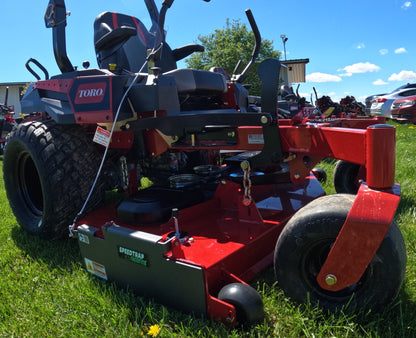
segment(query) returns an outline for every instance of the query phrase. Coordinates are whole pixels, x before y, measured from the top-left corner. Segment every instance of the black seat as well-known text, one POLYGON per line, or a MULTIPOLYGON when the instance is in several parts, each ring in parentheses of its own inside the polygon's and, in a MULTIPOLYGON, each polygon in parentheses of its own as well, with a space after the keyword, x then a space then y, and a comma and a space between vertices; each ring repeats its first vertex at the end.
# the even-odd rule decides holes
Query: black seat
MULTIPOLYGON (((94 43, 98 64, 101 69, 110 69, 110 64, 116 64, 119 71, 123 70, 135 73, 140 71, 146 59, 148 50, 153 48, 157 38, 154 33, 149 32, 140 20, 132 16, 110 12, 104 12, 97 17, 94 23, 94 43)), ((204 51, 203 46, 196 44, 187 45, 173 50, 164 42, 161 59, 154 64, 161 69, 161 73, 174 77, 179 94, 223 94, 227 89, 225 77, 219 73, 200 70, 186 69, 177 69, 176 61, 181 59, 196 51, 204 51)), ((143 74, 147 72, 147 66, 142 70, 143 74)))
POLYGON ((183 94, 188 93, 188 94, 195 93, 201 94, 206 93, 216 94, 217 93, 223 93, 227 91, 227 87, 226 80, 224 76, 218 73, 201 70, 189 69, 186 68, 182 69, 178 69, 174 70, 164 73, 164 75, 170 75, 174 77, 179 94, 183 94))
MULTIPOLYGON (((104 12, 97 17, 94 23, 94 43, 99 67, 109 69, 109 64, 116 64, 120 69, 132 72, 138 72, 145 62, 147 55, 147 50, 153 48, 155 44, 155 35, 148 31, 142 22, 135 17, 117 13, 109 12, 104 12)), ((162 58, 156 65, 164 72, 176 69, 176 61, 170 47, 165 43, 162 52, 162 58)))

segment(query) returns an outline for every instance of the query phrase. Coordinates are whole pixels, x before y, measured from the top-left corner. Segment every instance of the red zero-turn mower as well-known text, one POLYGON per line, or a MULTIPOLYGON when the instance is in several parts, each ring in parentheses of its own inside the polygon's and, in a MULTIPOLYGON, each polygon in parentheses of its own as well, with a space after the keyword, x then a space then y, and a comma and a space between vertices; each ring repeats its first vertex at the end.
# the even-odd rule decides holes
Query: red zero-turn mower
POLYGON ((403 238, 393 219, 400 197, 400 187, 394 183, 395 165, 395 129, 378 119, 338 119, 295 122, 278 118, 276 106, 280 63, 274 59, 265 59, 258 67, 258 75, 262 83, 261 111, 250 111, 247 88, 242 84, 259 51, 261 38, 250 10, 245 11, 256 39, 251 61, 240 74, 234 74, 228 82, 223 72, 176 68, 176 62, 194 52, 203 51, 203 46, 194 44, 172 49, 165 43, 164 30, 165 13, 174 0, 164 0, 160 12, 152 0, 145 0, 153 25, 149 30, 135 17, 109 12, 99 14, 94 24, 94 39, 99 68, 78 70, 67 57, 65 41, 66 11, 64 0, 50 0, 45 16, 46 26, 52 28, 54 52, 61 74, 50 78, 44 69, 45 77, 30 86, 21 102, 23 113, 42 112, 43 119, 18 124, 8 136, 4 156, 4 180, 8 198, 18 223, 31 234, 51 240, 69 233, 78 239, 85 267, 92 274, 184 311, 204 315, 230 325, 259 322, 264 314, 261 297, 247 282, 273 263, 278 284, 292 300, 314 304, 333 312, 345 306, 354 309, 381 309, 395 298, 404 279, 406 256, 403 238), (327 196, 312 171, 316 164, 328 156, 352 165, 337 171, 338 176, 348 176, 344 183, 360 185, 356 195, 343 193, 327 196), (115 204, 100 207, 108 190, 124 191, 124 198, 115 204), (365 168, 364 181, 356 183, 350 168, 365 168))
POLYGON ((14 124, 16 123, 14 117, 13 118, 14 112, 14 106, 8 106, 8 92, 9 88, 7 87, 6 87, 4 104, 0 104, 0 155, 4 154, 3 153, 4 147, 6 140, 6 136, 11 130, 14 124))

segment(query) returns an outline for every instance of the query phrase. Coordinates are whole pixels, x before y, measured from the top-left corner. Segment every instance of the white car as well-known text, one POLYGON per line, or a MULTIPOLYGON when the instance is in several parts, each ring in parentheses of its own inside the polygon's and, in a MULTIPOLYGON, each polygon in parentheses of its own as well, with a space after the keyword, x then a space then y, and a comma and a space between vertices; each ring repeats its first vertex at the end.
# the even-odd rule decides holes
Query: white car
POLYGON ((370 111, 370 116, 384 116, 388 118, 392 118, 391 111, 391 107, 393 103, 396 99, 399 99, 404 97, 416 95, 416 84, 408 84, 398 88, 392 92, 386 95, 378 96, 376 100, 372 103, 370 111))

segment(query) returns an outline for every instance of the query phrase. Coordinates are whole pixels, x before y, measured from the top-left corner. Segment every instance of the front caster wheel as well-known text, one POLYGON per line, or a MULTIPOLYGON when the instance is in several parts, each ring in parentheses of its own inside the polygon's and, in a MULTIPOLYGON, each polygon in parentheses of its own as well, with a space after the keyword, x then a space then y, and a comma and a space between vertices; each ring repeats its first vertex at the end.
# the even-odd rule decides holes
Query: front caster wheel
POLYGON ((319 167, 316 167, 312 169, 312 172, 318 181, 322 183, 325 183, 327 179, 327 175, 324 169, 319 167))
POLYGON ((259 322, 264 318, 264 310, 262 298, 255 289, 248 285, 240 283, 232 283, 222 287, 217 298, 234 306, 236 310, 237 326, 246 325, 250 326, 259 322))
POLYGON ((364 168, 358 164, 353 163, 341 160, 336 163, 334 170, 333 179, 334 186, 337 193, 357 194, 360 185, 360 181, 366 178, 365 172, 365 168, 364 168))
POLYGON ((274 259, 274 265, 278 284, 289 297, 298 303, 309 303, 330 311, 335 311, 345 308, 352 310, 379 310, 391 302, 397 295, 403 282, 406 265, 406 251, 402 235, 396 223, 392 223, 386 235, 372 260, 361 278, 357 283, 337 292, 329 291, 321 288, 316 280, 318 274, 345 220, 354 200, 355 196, 346 194, 338 194, 321 197, 313 201, 298 211, 287 224, 277 241, 274 259))

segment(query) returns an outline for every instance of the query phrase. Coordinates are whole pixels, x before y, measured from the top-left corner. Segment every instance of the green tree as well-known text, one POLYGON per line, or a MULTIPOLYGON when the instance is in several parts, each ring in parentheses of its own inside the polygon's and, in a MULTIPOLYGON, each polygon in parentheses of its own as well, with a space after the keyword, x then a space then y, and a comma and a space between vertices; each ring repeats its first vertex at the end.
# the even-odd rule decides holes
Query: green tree
MULTIPOLYGON (((185 62, 189 68, 209 70, 212 67, 222 67, 227 73, 231 75, 238 61, 242 61, 240 72, 244 69, 245 65, 250 61, 252 52, 254 45, 254 33, 246 27, 248 26, 239 20, 233 20, 231 23, 228 18, 224 28, 215 30, 215 32, 205 36, 198 36, 199 43, 205 47, 205 51, 201 53, 195 53, 185 60, 185 62)), ((244 83, 252 85, 249 91, 253 95, 260 95, 261 88, 257 73, 257 65, 264 59, 270 57, 275 58, 279 58, 281 52, 273 49, 273 41, 263 39, 257 61, 250 70, 244 83)))

